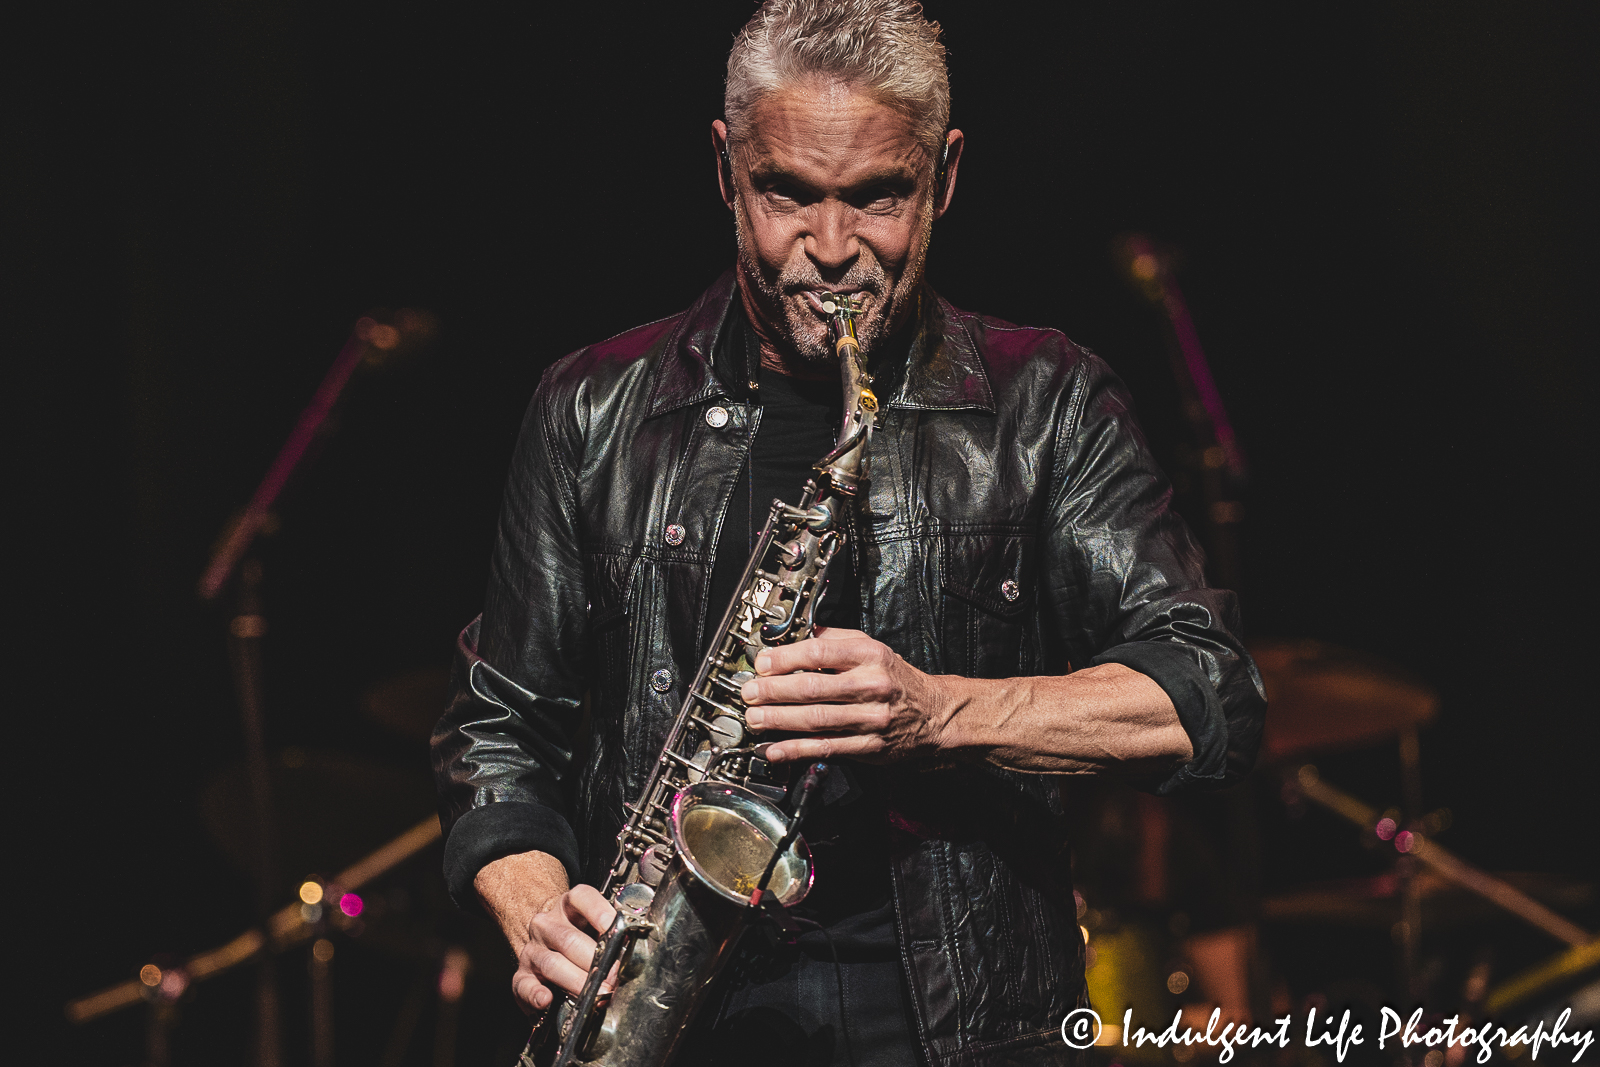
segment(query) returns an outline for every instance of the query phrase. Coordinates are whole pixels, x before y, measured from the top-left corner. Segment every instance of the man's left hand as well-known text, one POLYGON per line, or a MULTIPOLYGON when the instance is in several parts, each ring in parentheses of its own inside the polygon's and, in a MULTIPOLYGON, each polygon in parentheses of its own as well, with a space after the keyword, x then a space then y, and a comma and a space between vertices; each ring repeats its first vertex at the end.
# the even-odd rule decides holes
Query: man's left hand
POLYGON ((749 708, 745 716, 752 729, 816 735, 782 740, 768 747, 765 758, 774 761, 829 759, 847 756, 872 762, 893 762, 946 747, 946 728, 960 706, 959 679, 930 676, 914 668, 884 644, 856 630, 818 627, 813 638, 764 650, 756 659, 757 678, 745 684, 742 695, 749 708))

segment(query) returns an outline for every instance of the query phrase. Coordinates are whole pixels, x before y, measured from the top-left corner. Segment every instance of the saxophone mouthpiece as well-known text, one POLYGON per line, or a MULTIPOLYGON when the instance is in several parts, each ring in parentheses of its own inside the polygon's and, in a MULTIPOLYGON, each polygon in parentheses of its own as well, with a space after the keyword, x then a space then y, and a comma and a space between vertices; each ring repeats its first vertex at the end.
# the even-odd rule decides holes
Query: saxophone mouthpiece
POLYGON ((825 292, 818 295, 824 313, 830 316, 829 330, 834 342, 835 354, 842 359, 859 360, 861 355, 859 342, 856 336, 855 318, 861 309, 856 297, 851 294, 840 294, 825 292))
POLYGON ((857 300, 849 294, 837 294, 829 292, 820 293, 821 308, 824 313, 830 315, 843 314, 852 316, 859 313, 861 308, 857 300))

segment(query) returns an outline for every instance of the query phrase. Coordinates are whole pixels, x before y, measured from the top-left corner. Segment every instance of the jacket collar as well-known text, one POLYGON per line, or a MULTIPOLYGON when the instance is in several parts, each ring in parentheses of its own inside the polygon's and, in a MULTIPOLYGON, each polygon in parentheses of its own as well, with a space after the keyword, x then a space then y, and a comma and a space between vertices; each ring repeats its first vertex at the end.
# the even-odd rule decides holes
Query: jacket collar
MULTIPOLYGON (((987 372, 969 327, 970 316, 958 312, 924 284, 919 301, 917 328, 902 365, 877 371, 884 385, 898 383, 885 407, 913 410, 996 410, 987 372)), ((725 332, 731 328, 731 316, 739 314, 737 285, 731 269, 719 278, 682 317, 661 346, 653 376, 654 385, 645 418, 717 398, 745 395, 744 383, 719 379, 715 356, 725 332)))
MULTIPOLYGON (((918 324, 900 374, 898 387, 886 407, 914 410, 979 410, 994 413, 996 409, 988 373, 970 329, 971 316, 959 312, 924 283, 919 297, 918 324)), ((892 379, 897 376, 891 371, 885 377, 892 379)))
POLYGON ((732 270, 720 277, 684 314, 662 344, 653 373, 654 385, 644 417, 649 418, 719 396, 734 396, 718 379, 712 368, 713 355, 737 291, 732 270))

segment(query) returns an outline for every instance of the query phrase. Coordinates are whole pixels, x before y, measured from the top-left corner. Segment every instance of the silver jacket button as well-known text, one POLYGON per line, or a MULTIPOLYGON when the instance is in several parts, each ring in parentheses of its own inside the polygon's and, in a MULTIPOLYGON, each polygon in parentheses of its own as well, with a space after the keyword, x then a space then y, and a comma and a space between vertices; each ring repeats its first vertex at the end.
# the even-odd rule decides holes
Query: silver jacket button
POLYGON ((1001 591, 1006 601, 1013 602, 1021 596, 1019 584, 1014 580, 1008 579, 1001 584, 1001 591))
POLYGON ((721 406, 713 406, 706 411, 705 420, 710 427, 720 429, 728 423, 730 416, 728 410, 721 406))
POLYGON ((650 684, 655 691, 665 693, 671 688, 673 679, 670 671, 663 669, 658 669, 651 675, 650 684))
POLYGON ((685 536, 685 529, 682 525, 676 524, 670 524, 666 526, 664 533, 664 539, 667 544, 673 546, 677 546, 683 543, 685 536))

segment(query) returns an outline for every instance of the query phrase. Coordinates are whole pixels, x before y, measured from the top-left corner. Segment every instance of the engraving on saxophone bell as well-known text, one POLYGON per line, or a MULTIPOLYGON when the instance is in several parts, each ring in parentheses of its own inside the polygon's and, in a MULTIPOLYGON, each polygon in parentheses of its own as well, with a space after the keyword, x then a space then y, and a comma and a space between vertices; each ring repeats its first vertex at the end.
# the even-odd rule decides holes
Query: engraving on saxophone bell
MULTIPOLYGON (((811 637, 817 608, 826 591, 829 566, 853 529, 846 512, 868 476, 867 454, 877 406, 856 335, 857 295, 820 293, 839 361, 846 410, 832 451, 816 463, 796 502, 774 500, 739 583, 676 717, 618 836, 618 850, 600 890, 615 906, 618 919, 602 936, 582 994, 546 1015, 524 1055, 524 1063, 548 1063, 553 1050, 555 1067, 664 1067, 671 1062, 679 1041, 755 910, 750 902, 772 860, 770 891, 785 908, 802 900, 813 878, 809 849, 798 836, 776 860, 773 852, 788 832, 788 817, 779 806, 788 792, 788 767, 769 763, 745 725, 742 686, 754 677, 753 664, 763 648, 811 637), (599 995, 600 985, 614 963, 620 974, 609 1000, 599 995)), ((650 686, 661 694, 673 689, 674 675, 663 667, 650 674, 650 686)), ((733 420, 726 406, 707 408, 706 423, 717 429, 733 420)), ((667 545, 682 545, 686 527, 673 522, 662 531, 667 545)))

